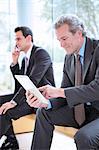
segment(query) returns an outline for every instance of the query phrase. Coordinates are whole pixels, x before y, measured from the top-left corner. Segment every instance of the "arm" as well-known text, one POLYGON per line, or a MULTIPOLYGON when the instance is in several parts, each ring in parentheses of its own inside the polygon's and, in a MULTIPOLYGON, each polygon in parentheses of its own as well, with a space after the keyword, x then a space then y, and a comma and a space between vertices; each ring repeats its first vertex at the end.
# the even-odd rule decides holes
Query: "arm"
POLYGON ((15 94, 10 94, 8 95, 4 95, 0 96, 0 114, 7 112, 6 111, 14 106, 15 105, 11 103, 13 102, 10 102, 14 95, 15 94))
MULTIPOLYGON (((56 88, 49 85, 45 85, 47 86, 40 87, 39 89, 42 93, 46 99, 47 100, 51 98, 53 98, 60 97, 65 98, 64 89, 60 88, 56 88)), ((32 107, 39 108, 44 107, 48 108, 48 104, 44 104, 40 102, 38 98, 33 95, 30 91, 27 91, 26 93, 27 103, 32 107)), ((65 101, 66 103, 66 100, 65 101)))
MULTIPOLYGON (((99 101, 99 48, 97 47, 90 56, 89 62, 88 63, 88 59, 86 55, 87 64, 85 64, 87 68, 86 70, 85 68, 84 75, 84 84, 80 86, 76 87, 66 88, 65 91, 66 98, 68 103, 70 107, 72 107, 80 103, 85 103, 90 102, 99 101)), ((90 54, 90 51, 89 52, 90 54)))
POLYGON ((19 89, 21 86, 15 78, 14 75, 17 74, 21 74, 22 71, 20 70, 18 61, 20 53, 19 49, 18 51, 17 48, 15 48, 12 53, 12 62, 10 66, 10 69, 14 78, 15 82, 15 89, 14 93, 16 93, 19 89))
POLYGON ((29 76, 30 78, 37 87, 48 84, 52 84, 52 83, 54 84, 53 74, 52 63, 49 55, 45 50, 40 48, 41 49, 36 50, 34 54, 33 53, 33 57, 30 58, 34 60, 33 68, 32 66, 31 71, 31 72, 29 76))
POLYGON ((17 74, 19 70, 19 66, 18 61, 20 53, 20 52, 17 48, 16 46, 15 48, 12 52, 12 64, 10 66, 11 71, 13 75, 17 74))
POLYGON ((4 113, 2 114, 6 113, 6 111, 17 106, 18 105, 24 101, 22 100, 26 100, 25 94, 25 90, 21 87, 16 94, 14 94, 10 96, 11 95, 5 96, 1 96, 0 98, 2 101, 2 104, 0 108, 0 114, 1 114, 4 113), (3 101, 4 98, 6 100, 3 101))
POLYGON ((2 105, 0 108, 0 115, 3 114, 5 114, 7 111, 8 110, 15 107, 17 104, 13 101, 9 101, 11 102, 7 102, 3 104, 2 105))

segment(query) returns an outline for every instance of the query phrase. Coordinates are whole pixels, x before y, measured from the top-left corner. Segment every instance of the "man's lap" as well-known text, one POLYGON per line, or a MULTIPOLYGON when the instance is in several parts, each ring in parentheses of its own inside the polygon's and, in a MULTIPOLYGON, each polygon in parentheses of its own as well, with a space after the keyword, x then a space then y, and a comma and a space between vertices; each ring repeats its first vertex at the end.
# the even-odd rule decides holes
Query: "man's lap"
POLYGON ((1 95, 0 98, 0 105, 2 105, 2 104, 7 102, 11 100, 13 98, 14 94, 10 94, 6 95, 1 95))
POLYGON ((56 109, 48 109, 50 110, 41 109, 42 114, 43 113, 46 113, 51 121, 53 125, 66 126, 76 127, 77 129, 78 126, 75 121, 74 118, 74 114, 73 109, 72 109, 67 105, 63 106, 65 107, 61 107, 55 110, 56 109))
POLYGON ((6 114, 10 119, 14 119, 15 120, 21 117, 29 114, 34 113, 34 109, 29 106, 26 102, 23 102, 23 104, 21 104, 13 108, 8 110, 6 113, 6 114))

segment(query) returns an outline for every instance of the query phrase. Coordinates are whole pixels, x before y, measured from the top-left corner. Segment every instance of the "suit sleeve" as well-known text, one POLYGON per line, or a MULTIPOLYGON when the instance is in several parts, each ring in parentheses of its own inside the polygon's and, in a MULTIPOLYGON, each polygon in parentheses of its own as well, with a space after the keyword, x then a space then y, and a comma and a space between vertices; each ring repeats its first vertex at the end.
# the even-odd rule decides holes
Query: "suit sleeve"
POLYGON ((16 74, 21 74, 21 70, 19 68, 19 64, 17 63, 16 65, 12 66, 10 64, 10 69, 12 73, 15 83, 15 87, 14 92, 15 93, 18 91, 21 86, 20 84, 15 77, 16 74))
POLYGON ((10 64, 10 69, 14 77, 15 74, 19 74, 19 64, 17 63, 16 65, 12 66, 10 64))
MULTIPOLYGON (((90 80, 89 83, 87 83, 83 85, 75 87, 65 88, 65 93, 67 102, 70 107, 72 107, 78 104, 83 103, 98 101, 99 101, 99 50, 98 48, 93 56, 93 60, 90 65, 91 70, 89 76, 89 78, 93 78, 92 80, 88 79, 90 80)), ((89 73, 89 70, 88 71, 89 73)))

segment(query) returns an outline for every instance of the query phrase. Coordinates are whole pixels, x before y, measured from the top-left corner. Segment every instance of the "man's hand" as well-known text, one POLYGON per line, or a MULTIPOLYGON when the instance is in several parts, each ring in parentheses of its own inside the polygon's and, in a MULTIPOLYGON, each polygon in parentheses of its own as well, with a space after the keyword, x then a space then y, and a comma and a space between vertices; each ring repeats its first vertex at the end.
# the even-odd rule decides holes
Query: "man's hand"
POLYGON ((26 94, 27 101, 28 105, 32 106, 30 107, 39 108, 47 108, 48 106, 48 104, 45 104, 43 103, 29 91, 27 91, 26 94))
POLYGON ((10 102, 7 102, 3 104, 0 108, 0 115, 3 114, 5 114, 7 110, 8 110, 15 107, 17 105, 15 105, 10 102))
POLYGON ((13 64, 17 64, 20 53, 20 52, 16 46, 12 53, 12 56, 13 64))
POLYGON ((42 93, 45 98, 47 99, 60 97, 65 98, 64 89, 62 88, 58 88, 48 85, 46 85, 39 88, 39 89, 42 93))

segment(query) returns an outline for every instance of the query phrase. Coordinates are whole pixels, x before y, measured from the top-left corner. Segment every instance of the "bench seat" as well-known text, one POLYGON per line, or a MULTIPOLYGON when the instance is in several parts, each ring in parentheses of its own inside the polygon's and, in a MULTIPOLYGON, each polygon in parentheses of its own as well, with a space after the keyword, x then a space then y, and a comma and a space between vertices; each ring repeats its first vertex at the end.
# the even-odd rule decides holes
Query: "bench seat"
MULTIPOLYGON (((13 122, 14 132, 17 134, 31 132, 33 131, 35 123, 35 119, 36 115, 34 114, 30 114, 32 115, 28 115, 20 118, 14 121, 13 122)), ((73 138, 73 137, 78 130, 78 129, 70 127, 56 126, 55 125, 55 130, 64 134, 68 136, 73 138)))

